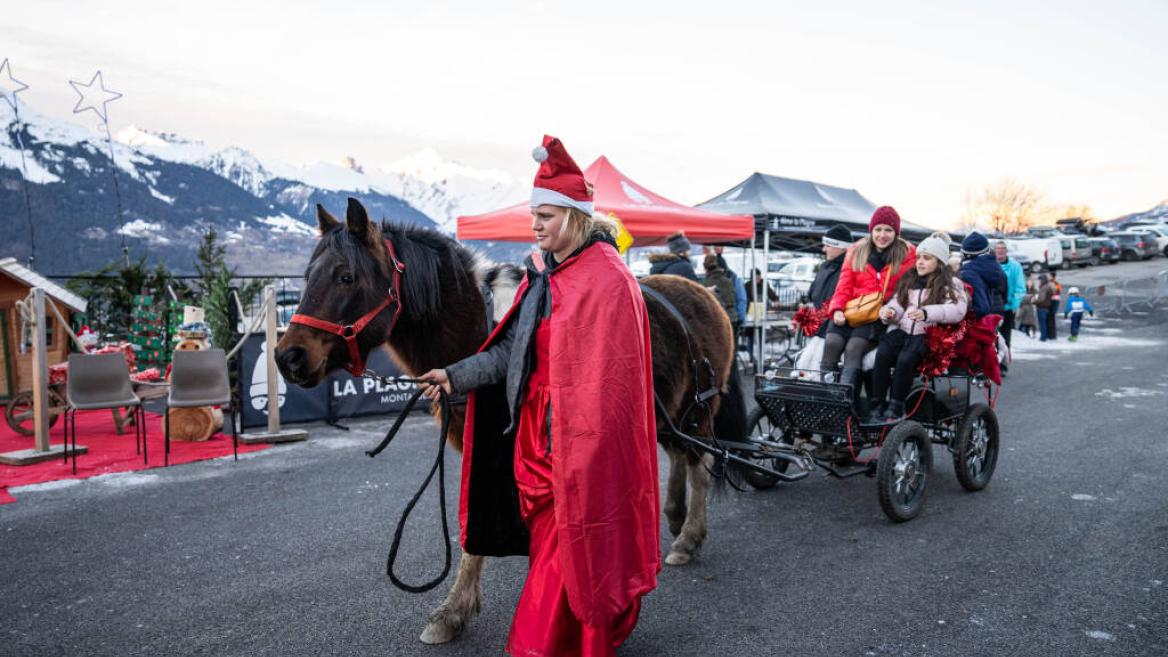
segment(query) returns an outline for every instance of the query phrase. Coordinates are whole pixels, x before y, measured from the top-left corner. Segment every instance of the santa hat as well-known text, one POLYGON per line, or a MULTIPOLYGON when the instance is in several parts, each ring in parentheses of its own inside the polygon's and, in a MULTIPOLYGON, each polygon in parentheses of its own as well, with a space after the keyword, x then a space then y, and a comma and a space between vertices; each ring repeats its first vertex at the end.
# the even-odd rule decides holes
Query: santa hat
POLYGON ((593 213, 592 187, 584 178, 582 171, 567 152, 561 141, 557 138, 545 135, 542 144, 533 150, 533 158, 540 163, 534 182, 530 205, 534 207, 545 205, 575 208, 590 215, 593 213))

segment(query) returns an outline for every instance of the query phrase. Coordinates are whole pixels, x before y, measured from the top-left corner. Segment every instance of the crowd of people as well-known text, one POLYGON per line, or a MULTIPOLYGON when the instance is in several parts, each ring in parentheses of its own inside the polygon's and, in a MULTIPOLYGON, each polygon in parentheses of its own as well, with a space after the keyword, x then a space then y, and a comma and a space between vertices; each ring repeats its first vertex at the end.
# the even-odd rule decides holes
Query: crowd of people
MULTIPOLYGON (((925 336, 928 327, 994 316, 1001 318, 996 328, 1007 349, 1011 348, 1014 330, 1041 341, 1056 340, 1059 311, 1070 324, 1069 340, 1077 341, 1083 316, 1095 312, 1076 287, 1064 291, 1055 271, 1029 277, 1018 262, 1010 257, 1005 241, 992 242, 980 232, 970 232, 955 250, 947 233, 937 232, 914 246, 901 236, 900 217, 892 207, 884 206, 873 212, 866 235, 853 243, 851 232, 843 225, 832 226, 822 237, 823 260, 806 296, 806 305, 825 314, 827 318, 811 338, 823 341, 817 368, 824 380, 850 384, 858 392, 867 387, 870 419, 890 421, 903 416, 911 382, 927 350, 925 336), (875 351, 874 368, 869 361, 870 374, 865 373, 864 358, 875 351)), ((775 300, 774 291, 758 279, 746 289, 748 297, 757 289, 765 289, 769 299, 775 300)), ((711 291, 724 296, 723 305, 730 303, 730 293, 720 285, 711 291)), ((1009 362, 1004 358, 1000 369, 1005 375, 1009 362)))

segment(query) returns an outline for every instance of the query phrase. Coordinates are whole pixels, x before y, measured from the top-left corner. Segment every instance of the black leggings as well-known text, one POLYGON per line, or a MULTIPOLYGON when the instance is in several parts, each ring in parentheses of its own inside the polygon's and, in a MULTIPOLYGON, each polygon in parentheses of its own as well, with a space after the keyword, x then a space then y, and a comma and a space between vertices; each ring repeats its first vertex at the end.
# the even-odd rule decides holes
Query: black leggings
POLYGON ((891 383, 891 400, 902 402, 906 399, 916 375, 916 368, 924 357, 927 347, 924 334, 911 336, 898 329, 884 334, 879 343, 876 356, 875 368, 872 375, 873 379, 872 400, 883 401, 891 383))
POLYGON ((845 357, 843 367, 860 369, 865 355, 879 338, 884 329, 884 325, 878 322, 856 327, 830 325, 825 336, 825 342, 821 368, 824 370, 838 366, 841 354, 845 357))

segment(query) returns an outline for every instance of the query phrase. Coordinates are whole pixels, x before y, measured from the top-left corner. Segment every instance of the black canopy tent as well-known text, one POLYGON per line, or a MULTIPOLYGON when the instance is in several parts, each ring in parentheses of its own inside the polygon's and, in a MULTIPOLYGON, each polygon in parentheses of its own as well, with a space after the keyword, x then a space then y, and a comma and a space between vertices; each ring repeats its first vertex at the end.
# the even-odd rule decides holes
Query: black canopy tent
MULTIPOLYGON (((867 233, 868 222, 876 206, 854 189, 846 189, 808 181, 779 177, 756 172, 729 190, 699 205, 703 209, 729 214, 749 214, 755 217, 755 245, 766 248, 801 251, 818 251, 822 235, 832 224, 841 223, 848 227, 857 239, 867 233)), ((935 231, 929 228, 902 221, 902 235, 911 242, 918 242, 935 231)))

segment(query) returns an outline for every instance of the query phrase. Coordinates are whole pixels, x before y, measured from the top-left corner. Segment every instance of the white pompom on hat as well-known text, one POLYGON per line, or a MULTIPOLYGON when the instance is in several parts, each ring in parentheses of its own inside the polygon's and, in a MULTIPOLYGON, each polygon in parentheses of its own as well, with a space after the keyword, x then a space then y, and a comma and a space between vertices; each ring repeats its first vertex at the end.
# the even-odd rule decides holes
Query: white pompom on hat
POLYGON ((940 263, 947 263, 950 257, 950 247, 951 241, 947 233, 941 232, 935 232, 920 242, 916 248, 917 254, 924 253, 936 258, 940 263))
POLYGON ((540 163, 534 182, 530 206, 550 205, 575 208, 591 215, 594 211, 592 187, 585 179, 582 172, 558 138, 545 135, 542 145, 535 147, 532 152, 533 159, 540 163))

